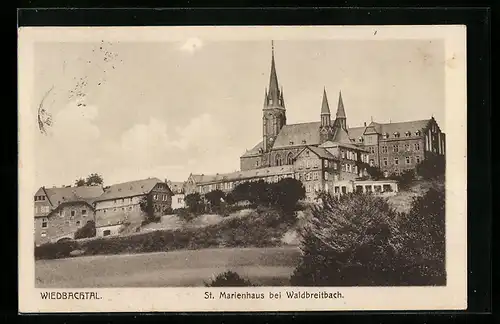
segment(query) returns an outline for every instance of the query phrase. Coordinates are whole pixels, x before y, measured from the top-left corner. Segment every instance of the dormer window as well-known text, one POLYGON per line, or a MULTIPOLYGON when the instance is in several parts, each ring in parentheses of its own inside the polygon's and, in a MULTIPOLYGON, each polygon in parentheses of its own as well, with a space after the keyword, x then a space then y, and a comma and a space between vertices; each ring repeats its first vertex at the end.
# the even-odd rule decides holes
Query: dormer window
POLYGON ((415 133, 416 136, 420 136, 421 135, 421 131, 419 130, 418 129, 415 133))
POLYGON ((382 137, 383 135, 383 139, 387 139, 388 137, 388 133, 383 133, 382 137))
POLYGON ((289 144, 292 145, 295 143, 292 141, 290 141, 289 144))
POLYGON ((306 140, 302 140, 302 144, 306 144, 306 140))
POLYGON ((409 131, 408 130, 405 134, 406 137, 410 137, 411 136, 411 132, 409 131))
POLYGON ((358 139, 359 142, 363 142, 363 137, 360 136, 358 139))
POLYGON ((394 136, 395 138, 399 138, 400 137, 400 133, 398 132, 394 132, 394 136))

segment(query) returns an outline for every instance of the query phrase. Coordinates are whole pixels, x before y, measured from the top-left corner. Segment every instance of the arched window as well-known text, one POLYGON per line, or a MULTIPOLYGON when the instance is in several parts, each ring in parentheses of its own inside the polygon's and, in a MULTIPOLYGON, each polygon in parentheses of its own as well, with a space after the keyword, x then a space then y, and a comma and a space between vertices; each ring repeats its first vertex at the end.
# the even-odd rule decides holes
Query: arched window
POLYGON ((287 158, 287 164, 289 165, 293 164, 293 156, 292 152, 289 152, 287 158))
POLYGON ((281 156, 280 154, 276 154, 275 160, 276 162, 276 166, 280 166, 282 165, 282 161, 281 156))

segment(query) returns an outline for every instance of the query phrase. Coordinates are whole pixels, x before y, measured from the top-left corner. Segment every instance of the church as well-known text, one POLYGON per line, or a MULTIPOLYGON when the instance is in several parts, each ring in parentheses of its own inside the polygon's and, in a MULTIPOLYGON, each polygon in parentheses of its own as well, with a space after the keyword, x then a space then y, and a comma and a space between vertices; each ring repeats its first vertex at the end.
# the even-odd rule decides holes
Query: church
POLYGON ((445 155, 445 137, 434 118, 422 120, 393 123, 377 123, 373 121, 367 125, 351 128, 347 126, 347 117, 341 92, 340 91, 334 119, 332 116, 326 90, 323 89, 322 107, 318 107, 319 121, 294 124, 287 124, 286 109, 283 88, 279 85, 273 45, 272 51, 269 87, 265 91, 262 113, 262 139, 251 149, 246 151, 240 158, 240 171, 216 175, 191 174, 186 183, 186 193, 197 192, 203 194, 216 189, 227 191, 231 190, 241 182, 262 180, 270 182, 276 182, 285 177, 295 178, 304 184, 307 198, 313 199, 318 191, 323 191, 339 194, 356 191, 365 192, 397 192, 397 183, 392 180, 372 181, 366 180, 368 166, 379 167, 386 178, 393 174, 398 175, 406 170, 412 170, 430 154, 445 155))

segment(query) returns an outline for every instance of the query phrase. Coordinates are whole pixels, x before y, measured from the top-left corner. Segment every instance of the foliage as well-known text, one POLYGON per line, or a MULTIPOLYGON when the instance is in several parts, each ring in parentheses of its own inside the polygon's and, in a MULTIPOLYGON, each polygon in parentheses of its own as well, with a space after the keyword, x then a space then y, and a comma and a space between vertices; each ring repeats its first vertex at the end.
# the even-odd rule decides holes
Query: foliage
POLYGON ((141 210, 145 215, 148 222, 156 221, 156 217, 154 213, 153 198, 151 194, 149 194, 142 197, 139 203, 139 205, 141 210))
POLYGON ((81 178, 80 178, 76 180, 75 181, 75 186, 79 187, 87 185, 86 184, 86 183, 85 179, 81 178))
POLYGON ((223 273, 221 273, 214 278, 210 283, 205 283, 206 288, 207 287, 232 287, 253 286, 250 281, 243 278, 239 276, 236 272, 231 271, 227 271, 223 273))
POLYGON ((415 172, 412 168, 411 170, 406 170, 399 175, 392 175, 388 178, 390 179, 398 181, 399 190, 400 189, 405 189, 409 188, 415 179, 415 172))
POLYGON ((285 211, 294 211, 297 207, 297 203, 301 200, 305 198, 305 189, 300 181, 292 178, 284 178, 276 183, 271 185, 272 197, 273 204, 274 204, 282 210, 285 211))
POLYGON ((35 260, 44 259, 54 259, 70 257, 70 253, 75 250, 79 249, 79 245, 77 242, 70 240, 71 241, 66 241, 55 243, 48 243, 35 247, 35 260))
POLYGON ((225 193, 222 191, 218 189, 216 189, 205 194, 205 198, 208 202, 212 211, 216 211, 219 210, 225 197, 225 193))
POLYGON ((367 166, 367 171, 370 179, 373 180, 379 180, 384 178, 383 172, 381 171, 379 167, 373 166, 367 166))
POLYGON ((205 209, 204 203, 200 194, 196 192, 196 193, 189 194, 184 197, 185 204, 187 208, 187 209, 190 213, 199 214, 203 213, 205 209))
POLYGON ((387 286, 410 285, 445 285, 444 252, 444 192, 431 188, 423 197, 416 198, 408 215, 395 212, 384 198, 365 194, 348 194, 337 198, 323 194, 321 204, 313 209, 311 219, 301 232, 303 256, 291 279, 292 285, 307 286, 387 286))
POLYGON ((103 185, 103 180, 102 176, 97 173, 92 173, 86 178, 85 183, 87 186, 98 185, 103 185))
POLYGON ((433 153, 429 153, 423 161, 418 164, 416 168, 417 174, 425 179, 433 179, 441 177, 444 177, 445 173, 445 168, 446 164, 445 160, 445 156, 433 153))
POLYGON ((96 235, 96 230, 95 223, 93 220, 89 220, 85 225, 77 230, 74 235, 74 239, 88 238, 97 236, 96 235))
MULTIPOLYGON (((273 208, 261 207, 259 209, 243 217, 227 218, 216 224, 199 228, 189 227, 172 230, 160 230, 152 232, 148 232, 127 236, 119 236, 100 238, 77 242, 84 255, 98 255, 128 253, 141 253, 167 251, 186 249, 196 249, 226 247, 270 247, 282 245, 281 238, 292 226, 282 221, 279 214, 273 208)), ((47 253, 37 254, 42 258, 50 258, 67 257, 71 251, 55 255, 52 250, 47 253)))

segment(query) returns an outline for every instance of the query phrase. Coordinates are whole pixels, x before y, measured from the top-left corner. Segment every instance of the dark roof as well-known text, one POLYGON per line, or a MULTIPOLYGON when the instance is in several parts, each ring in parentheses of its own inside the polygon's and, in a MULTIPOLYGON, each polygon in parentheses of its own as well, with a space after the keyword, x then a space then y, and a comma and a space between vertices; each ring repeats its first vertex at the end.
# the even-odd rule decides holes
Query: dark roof
MULTIPOLYGON (((308 122, 310 123, 289 124, 283 126, 277 137, 272 149, 276 149, 309 145, 319 145, 320 139, 319 129, 321 124, 320 122, 308 122)), ((338 135, 345 144, 352 143, 350 139, 356 140, 368 130, 372 130, 381 134, 385 132, 391 135, 398 130, 403 138, 405 131, 410 131, 414 135, 416 130, 421 130, 426 128, 431 119, 404 122, 390 123, 385 124, 373 122, 366 127, 358 127, 348 128, 347 132, 349 141, 346 141, 345 131, 338 135)), ((257 150, 262 147, 262 141, 253 148, 245 153, 243 157, 255 156, 260 155, 257 150)))
POLYGON ((78 187, 70 187, 48 188, 44 188, 50 203, 55 207, 64 202, 73 201, 79 201, 83 200, 87 202, 91 203, 97 198, 103 194, 103 188, 100 186, 82 186, 78 187))
POLYGON ((318 156, 318 157, 326 159, 334 159, 335 157, 329 152, 326 149, 318 147, 312 146, 306 146, 295 155, 295 157, 298 157, 304 150, 308 149, 318 156))
POLYGON ((248 150, 241 156, 243 157, 247 157, 258 156, 262 154, 260 151, 260 149, 263 149, 263 141, 261 141, 250 150, 248 150))
POLYGON ((338 106, 336 114, 336 118, 346 118, 346 116, 343 102, 341 92, 339 92, 339 95, 338 106))
POLYGON ((314 145, 318 145, 320 141, 319 130, 320 122, 311 122, 309 123, 304 123, 296 124, 284 125, 277 137, 273 146, 274 149, 295 146, 314 145))
POLYGON ((368 149, 364 148, 364 147, 346 143, 338 143, 330 141, 328 141, 324 143, 320 145, 319 144, 319 148, 325 148, 340 147, 344 147, 348 148, 362 151, 367 152, 369 152, 368 149))
POLYGON ((349 135, 345 129, 340 127, 338 127, 335 129, 335 133, 333 137, 333 142, 335 142, 345 144, 350 144, 351 142, 349 135))
POLYGON ((293 165, 285 165, 281 166, 262 168, 242 171, 238 171, 230 173, 218 174, 213 175, 197 174, 190 174, 197 184, 205 184, 218 182, 225 181, 237 181, 252 178, 268 176, 272 176, 293 173, 293 165))
POLYGON ((149 178, 147 179, 138 180, 117 184, 111 185, 110 187, 105 189, 104 193, 97 199, 94 201, 102 201, 121 198, 138 196, 148 194, 158 183, 162 183, 161 179, 155 178, 149 178))

